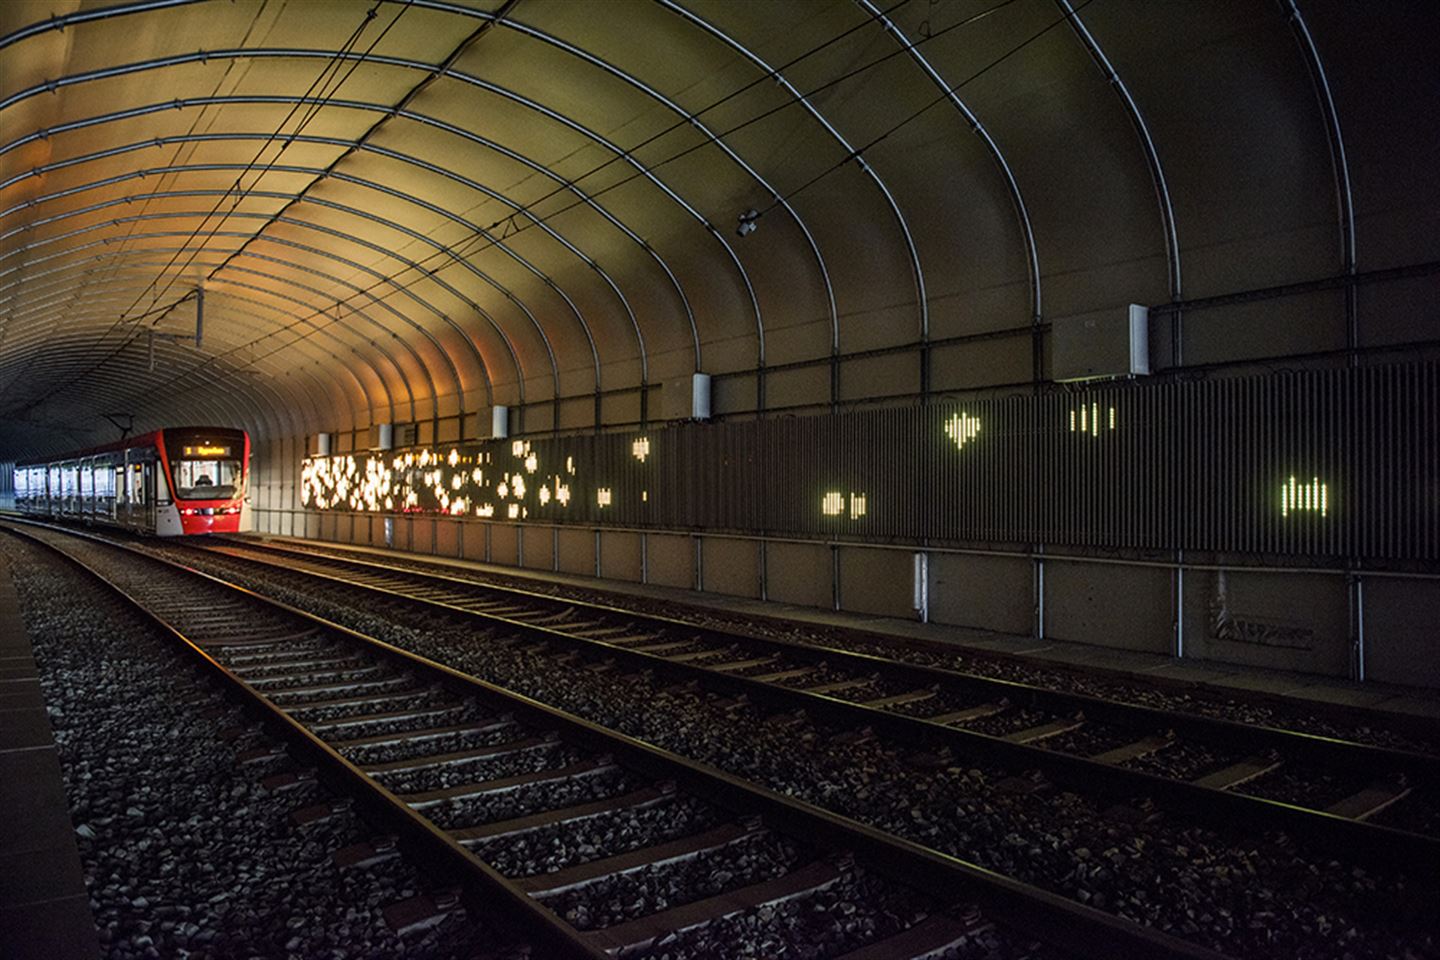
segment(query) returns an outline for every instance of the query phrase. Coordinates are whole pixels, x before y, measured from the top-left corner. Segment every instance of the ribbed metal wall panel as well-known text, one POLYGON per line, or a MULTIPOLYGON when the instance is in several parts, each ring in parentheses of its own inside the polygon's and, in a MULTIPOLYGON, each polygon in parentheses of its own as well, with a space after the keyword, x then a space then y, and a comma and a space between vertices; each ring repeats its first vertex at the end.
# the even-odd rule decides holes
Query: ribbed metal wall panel
MULTIPOLYGON (((912 543, 990 542, 1420 560, 1440 560, 1440 370, 1432 363, 1277 373, 1249 378, 1117 384, 979 401, 712 424, 676 424, 633 433, 549 437, 519 441, 493 441, 435 448, 447 493, 466 498, 467 511, 493 503, 495 519, 504 520, 512 503, 530 520, 912 543), (519 472, 525 477, 525 497, 498 498, 496 482, 519 472), (537 491, 543 485, 568 484, 571 503, 539 503, 537 491), (485 484, 470 481, 472 465, 484 465, 485 484), (461 490, 449 489, 456 470, 463 476, 461 490), (448 465, 451 449, 462 461, 448 465)), ((363 476, 365 455, 330 457, 327 476, 334 478, 353 459, 363 476)), ((357 501, 335 499, 332 490, 320 499, 331 509, 355 509, 357 501)), ((440 510, 434 490, 421 490, 419 510, 440 510)), ((418 473, 401 468, 398 482, 413 482, 418 473)))

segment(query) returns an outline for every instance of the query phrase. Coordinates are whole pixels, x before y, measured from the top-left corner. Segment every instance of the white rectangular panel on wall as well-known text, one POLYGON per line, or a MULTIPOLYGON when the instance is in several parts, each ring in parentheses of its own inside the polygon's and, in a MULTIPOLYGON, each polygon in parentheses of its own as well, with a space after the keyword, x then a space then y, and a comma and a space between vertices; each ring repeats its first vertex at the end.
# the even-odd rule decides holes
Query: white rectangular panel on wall
POLYGON ((1115 308, 1057 320, 1052 325, 1051 336, 1052 378, 1057 381, 1065 381, 1136 376, 1149 374, 1148 308, 1131 303, 1127 308, 1115 308))

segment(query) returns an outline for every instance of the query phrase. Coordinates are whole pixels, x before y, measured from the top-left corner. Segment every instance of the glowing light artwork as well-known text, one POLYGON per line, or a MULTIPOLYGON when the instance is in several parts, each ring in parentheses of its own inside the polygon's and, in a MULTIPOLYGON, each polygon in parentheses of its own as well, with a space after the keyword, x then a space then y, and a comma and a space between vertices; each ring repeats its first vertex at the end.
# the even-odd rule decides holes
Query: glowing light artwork
POLYGON ((641 437, 634 440, 631 446, 632 456, 638 461, 643 463, 647 458, 650 452, 650 442, 648 437, 641 437))
POLYGON ((599 488, 597 491, 597 503, 600 508, 604 508, 610 506, 613 500, 611 488, 599 488))
POLYGON ((1108 417, 1103 418, 1104 429, 1111 431, 1116 429, 1117 417, 1116 408, 1112 406, 1103 411, 1098 403, 1092 403, 1088 405, 1083 404, 1069 412, 1069 431, 1098 437, 1102 427, 1102 413, 1108 413, 1108 417))
POLYGON ((951 416, 945 423, 945 433, 955 444, 957 449, 963 448, 966 443, 976 437, 980 431, 981 425, 979 418, 965 413, 958 413, 951 416))
MULTIPOLYGON (((829 491, 824 494, 821 505, 821 513, 827 516, 840 517, 845 516, 847 508, 847 498, 844 493, 837 491, 829 491)), ((858 520, 866 515, 868 506, 866 494, 851 491, 848 498, 849 519, 858 520)))
POLYGON ((533 474, 538 468, 538 457, 533 453, 529 453, 523 462, 527 472, 533 474))
POLYGON ((460 457, 459 453, 457 449, 452 448, 449 453, 446 461, 450 467, 454 467, 458 464, 460 457))
POLYGON ((508 507, 508 519, 518 519, 520 512, 520 505, 517 503, 511 503, 508 507))
POLYGON ((1297 483, 1297 478, 1292 475, 1281 487, 1281 508, 1282 516, 1288 516, 1293 512, 1315 512, 1323 516, 1328 516, 1328 485, 1313 477, 1309 484, 1297 483))
POLYGON ((551 494, 549 486, 543 486, 539 488, 538 495, 539 503, 543 506, 548 504, 551 499, 551 494))

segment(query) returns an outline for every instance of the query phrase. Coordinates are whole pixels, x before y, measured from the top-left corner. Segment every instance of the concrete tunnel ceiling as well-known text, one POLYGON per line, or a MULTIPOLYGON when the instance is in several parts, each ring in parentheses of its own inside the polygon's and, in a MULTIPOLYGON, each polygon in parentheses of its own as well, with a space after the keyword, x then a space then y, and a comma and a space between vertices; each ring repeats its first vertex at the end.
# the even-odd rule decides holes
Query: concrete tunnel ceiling
MULTIPOLYGON (((108 3, 21 0, 0 8, 0 461, 113 438, 106 416, 132 415, 139 430, 178 420, 237 424, 270 438, 482 412, 496 402, 538 410, 566 397, 586 416, 538 415, 526 424, 594 426, 595 392, 618 398, 687 374, 769 370, 904 345, 977 339, 1127 302, 1162 304, 1436 259, 1433 168, 1437 85, 1425 4, 1389 4, 1384 18, 1357 4, 1095 0, 709 0, 325 2, 321 0, 148 0, 108 3), (194 344, 198 291, 204 291, 204 339, 194 344), (745 211, 758 212, 753 233, 736 235, 745 211)), ((1028 343, 987 382, 1022 382, 1036 376, 1028 343)), ((638 404, 617 404, 610 423, 637 419, 638 404)), ((849 398, 887 393, 874 382, 849 398)))

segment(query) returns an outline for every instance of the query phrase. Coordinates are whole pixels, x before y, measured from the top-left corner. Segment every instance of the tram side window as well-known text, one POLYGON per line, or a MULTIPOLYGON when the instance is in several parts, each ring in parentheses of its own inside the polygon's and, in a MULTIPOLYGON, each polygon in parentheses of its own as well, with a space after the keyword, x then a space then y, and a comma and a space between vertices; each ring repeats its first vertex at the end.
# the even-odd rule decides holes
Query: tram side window
MULTIPOLYGON (((108 501, 114 498, 115 493, 114 484, 114 475, 108 466, 102 463, 97 463, 94 467, 94 474, 95 494, 98 501, 108 501)), ((97 502, 97 508, 103 505, 97 502)))
POLYGON ((131 465, 131 474, 130 491, 133 502, 139 505, 143 505, 146 499, 145 486, 143 482, 143 466, 139 463, 131 465))
POLYGON ((240 460, 178 460, 173 462, 178 497, 182 499, 225 499, 234 497, 240 474, 240 460))

